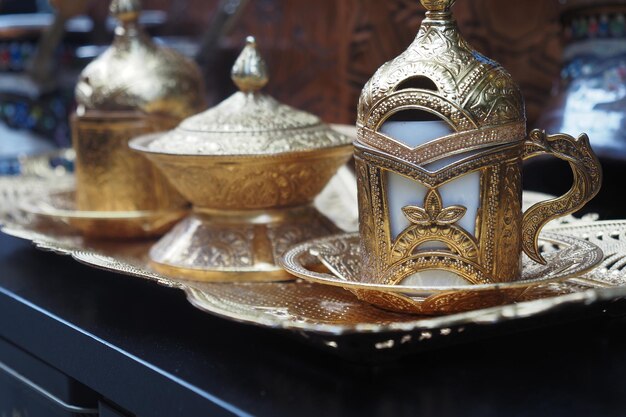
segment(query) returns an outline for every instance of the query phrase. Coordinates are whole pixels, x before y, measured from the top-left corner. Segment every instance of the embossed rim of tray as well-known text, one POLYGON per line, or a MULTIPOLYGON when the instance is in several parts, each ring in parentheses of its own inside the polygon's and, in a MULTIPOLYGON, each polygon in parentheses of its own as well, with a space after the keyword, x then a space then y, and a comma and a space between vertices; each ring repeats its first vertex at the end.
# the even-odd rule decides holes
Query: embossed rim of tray
MULTIPOLYGON (((235 321, 267 327, 294 331, 312 341, 332 344, 334 337, 347 336, 352 334, 373 335, 377 338, 389 336, 403 338, 406 333, 417 334, 421 331, 444 330, 456 327, 460 329, 477 324, 493 325, 528 318, 552 311, 558 311, 570 306, 588 308, 597 302, 626 298, 626 270, 623 266, 626 255, 626 220, 609 222, 577 221, 570 216, 552 224, 547 229, 581 237, 588 237, 605 251, 606 258, 596 271, 601 271, 607 282, 604 288, 592 287, 584 277, 568 280, 579 287, 590 289, 544 299, 438 317, 418 317, 403 315, 404 320, 395 322, 338 324, 319 323, 315 324, 290 320, 260 311, 237 315, 220 303, 197 303, 198 283, 187 282, 186 290, 184 281, 174 282, 164 280, 157 274, 142 277, 164 285, 185 289, 190 302, 203 311, 235 321), (598 235, 613 238, 599 241, 598 235), (575 222, 566 225, 562 222, 575 222)), ((71 189, 74 176, 68 175, 59 176, 50 172, 50 176, 0 177, 0 222, 23 199, 42 192, 71 189)), ((327 199, 329 212, 324 212, 346 230, 354 230, 356 214, 356 197, 352 192, 354 177, 345 169, 338 177, 336 192, 327 199)), ((57 242, 60 238, 54 233, 49 235, 28 231, 18 225, 5 224, 4 229, 6 233, 32 241, 41 248, 76 257, 83 246, 57 242)), ((550 197, 542 194, 524 192, 524 202, 526 206, 550 197)), ((280 285, 302 285, 303 283, 289 283, 280 285)), ((244 284, 210 284, 218 285, 248 285, 244 284)), ((352 300, 357 299, 348 293, 352 300)))
MULTIPOLYGON (((97 267, 112 271, 149 279, 164 285, 184 290, 191 304, 200 309, 216 315, 240 322, 281 329, 309 332, 317 334, 338 336, 353 333, 368 333, 411 332, 423 329, 436 329, 476 323, 492 324, 530 317, 569 304, 589 304, 598 301, 615 299, 626 296, 626 286, 617 286, 607 281, 604 288, 588 282, 587 274, 582 277, 568 280, 569 285, 573 285, 579 288, 576 292, 552 297, 503 306, 437 317, 407 316, 375 309, 382 316, 390 317, 386 322, 356 322, 335 324, 306 322, 306 320, 281 317, 275 314, 270 314, 261 307, 237 312, 227 307, 226 303, 214 294, 201 300, 198 295, 209 294, 206 290, 216 286, 228 286, 239 291, 243 286, 258 285, 291 285, 295 286, 310 285, 301 281, 286 283, 215 284, 192 282, 163 277, 156 273, 139 269, 127 262, 121 261, 117 267, 112 267, 111 261, 120 261, 107 255, 77 247, 62 241, 54 233, 50 235, 40 233, 9 223, 2 228, 5 233, 33 241, 39 248, 73 256, 78 261, 97 267), (402 321, 393 321, 400 316, 404 317, 402 321), (119 265, 127 267, 120 270, 119 265), (101 260, 96 261, 92 255, 101 260)), ((595 239, 602 235, 606 237, 612 234, 626 238, 626 220, 615 222, 594 222, 554 227, 551 231, 595 239)), ((607 268, 606 259, 595 271, 601 271, 602 275, 611 276, 620 283, 625 281, 621 269, 611 271, 614 265, 607 268)), ((622 247, 606 255, 623 257, 626 253, 622 247)), ((625 242, 618 239, 614 242, 607 242, 606 245, 626 246, 625 242)), ((141 243, 134 243, 136 251, 141 243)), ((143 242, 146 247, 150 242, 143 242)))

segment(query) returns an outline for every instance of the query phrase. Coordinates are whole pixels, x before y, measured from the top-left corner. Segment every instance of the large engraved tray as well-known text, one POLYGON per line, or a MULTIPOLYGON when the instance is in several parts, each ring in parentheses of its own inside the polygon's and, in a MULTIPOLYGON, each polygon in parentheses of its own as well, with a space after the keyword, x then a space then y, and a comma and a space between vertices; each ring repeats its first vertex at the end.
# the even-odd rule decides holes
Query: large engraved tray
MULTIPOLYGON (((154 241, 120 242, 87 240, 64 225, 46 223, 11 209, 19 199, 13 189, 24 179, 0 180, 0 195, 4 199, 3 230, 7 234, 30 240, 39 248, 71 256, 82 263, 127 275, 150 280, 156 283, 185 291, 190 303, 203 311, 239 322, 281 330, 324 349, 355 359, 397 356, 413 352, 500 334, 507 331, 588 316, 592 313, 601 314, 626 295, 626 221, 601 222, 593 220, 568 222, 549 225, 550 231, 574 236, 591 241, 603 249, 605 258, 601 265, 583 276, 563 282, 550 284, 534 289, 528 300, 522 296, 514 304, 437 317, 418 316, 388 312, 361 302, 347 290, 297 280, 283 283, 206 283, 189 281, 158 273, 150 268, 147 253, 154 241)), ((344 171, 336 177, 317 204, 321 210, 345 229, 354 230, 356 217, 356 200, 351 188, 349 174, 344 171)), ((525 200, 542 199, 538 196, 529 194, 525 200)))

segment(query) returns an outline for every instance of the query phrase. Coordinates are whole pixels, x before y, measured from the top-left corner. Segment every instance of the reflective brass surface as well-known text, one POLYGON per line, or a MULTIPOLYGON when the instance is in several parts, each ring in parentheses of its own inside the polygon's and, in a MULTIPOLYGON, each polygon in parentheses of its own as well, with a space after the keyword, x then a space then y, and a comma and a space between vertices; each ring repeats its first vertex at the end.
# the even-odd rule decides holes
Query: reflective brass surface
POLYGON ((73 147, 76 153, 75 168, 77 185, 76 190, 76 208, 85 211, 143 211, 179 209, 187 204, 185 200, 170 184, 156 167, 143 156, 131 151, 128 147, 128 141, 133 137, 150 132, 166 129, 171 126, 171 120, 135 112, 124 112, 120 113, 92 111, 84 115, 72 117, 73 139, 73 147))
MULTIPOLYGON (((551 231, 587 240, 601 247, 606 256, 602 264, 581 276, 561 282, 535 286, 513 296, 502 296, 500 303, 514 304, 485 309, 477 302, 473 305, 480 309, 457 314, 432 317, 393 313, 359 301, 357 297, 341 288, 299 281, 280 283, 208 283, 185 281, 177 275, 164 275, 153 270, 148 259, 148 251, 153 241, 113 242, 87 240, 70 229, 34 222, 30 218, 23 219, 4 216, 4 233, 31 240, 40 248, 71 256, 81 262, 116 272, 149 280, 169 287, 183 289, 190 303, 201 310, 232 320, 264 327, 289 330, 320 347, 348 355, 377 352, 391 355, 398 351, 409 352, 424 346, 437 347, 451 337, 457 342, 472 339, 474 327, 479 327, 482 334, 501 335, 500 326, 550 314, 553 319, 569 319, 575 311, 587 312, 597 303, 626 297, 626 222, 576 222, 569 225, 548 225, 551 231), (355 339, 351 335, 372 335, 355 339)), ((346 208, 326 205, 340 196, 330 196, 320 207, 327 216, 332 212, 347 212, 346 208)), ((0 187, 0 196, 7 192, 0 187)))
POLYGON ((526 134, 524 103, 519 89, 505 69, 471 48, 459 33, 456 23, 449 10, 454 0, 423 0, 423 4, 428 11, 415 40, 403 54, 380 67, 363 89, 359 103, 355 155, 359 191, 361 259, 364 265, 359 276, 363 282, 391 285, 400 283, 409 271, 440 270, 452 272, 472 284, 516 281, 521 278, 522 252, 539 264, 546 262, 539 251, 538 238, 542 227, 551 220, 577 211, 598 192, 602 179, 601 169, 585 135, 576 138, 566 135, 549 135, 537 130, 526 134), (571 190, 560 198, 536 204, 522 215, 522 160, 546 153, 568 162, 574 173, 574 183, 571 190), (412 147, 381 132, 382 125, 406 111, 427 113, 447 123, 455 133, 412 147), (439 188, 474 172, 480 175, 479 209, 473 230, 464 230, 457 222, 468 213, 464 206, 445 207, 439 188), (397 174, 425 188, 427 197, 401 209, 410 223, 397 237, 391 233, 388 177, 397 174), (438 243, 442 249, 427 249, 432 242, 438 243))
POLYGON ((141 2, 137 0, 113 0, 110 7, 111 13, 118 21, 112 45, 102 54, 87 66, 80 75, 76 88, 76 98, 80 114, 84 111, 94 110, 107 111, 140 111, 147 114, 156 114, 179 121, 203 109, 205 105, 203 82, 200 70, 194 62, 171 49, 155 44, 138 23, 141 2))
POLYGON ((313 151, 276 154, 259 157, 254 155, 244 156, 181 155, 151 152, 150 143, 157 135, 135 139, 130 143, 131 148, 141 152, 159 167, 168 179, 186 199, 192 202, 194 206, 201 208, 237 210, 254 210, 296 206, 310 203, 342 165, 347 161, 352 153, 352 145, 313 151))
MULTIPOLYGON (((432 315, 449 314, 513 302, 516 297, 533 287, 581 275, 598 265, 603 259, 602 250, 588 241, 552 233, 543 233, 542 243, 551 250, 546 256, 547 261, 546 265, 539 265, 526 258, 523 264, 521 278, 515 282, 474 285, 468 285, 457 287, 421 287, 392 284, 381 284, 369 283, 360 278, 361 270, 360 238, 358 234, 345 234, 313 240, 296 246, 285 253, 281 260, 281 264, 287 271, 307 281, 344 288, 352 292, 361 300, 388 310, 407 313, 432 315), (315 258, 331 272, 329 273, 319 272, 312 268, 311 258, 315 258)), ((423 266, 416 263, 405 273, 409 274, 421 270, 423 266)))
POLYGON ((233 81, 242 93, 252 93, 257 91, 264 87, 269 80, 269 76, 266 64, 264 60, 258 51, 255 38, 249 35, 246 39, 246 45, 234 64, 231 71, 231 76, 233 81))
MULTIPOLYGON (((201 310, 232 320, 268 328, 291 330, 294 334, 319 347, 354 358, 359 354, 393 355, 447 345, 451 339, 454 343, 472 340, 475 329, 483 335, 501 336, 503 325, 522 325, 523 321, 532 320, 539 324, 548 322, 542 318, 550 314, 550 320, 570 320, 574 314, 588 314, 603 307, 604 303, 626 296, 626 222, 582 222, 569 217, 567 225, 561 219, 546 226, 552 231, 588 240, 602 248, 606 256, 602 264, 583 275, 566 281, 533 287, 515 297, 503 298, 501 302, 514 304, 450 315, 431 317, 395 313, 374 307, 341 288, 305 282, 301 280, 277 283, 218 283, 186 281, 178 275, 167 275, 154 270, 147 254, 155 240, 111 241, 87 239, 74 230, 56 222, 38 221, 31 215, 16 212, 15 208, 26 198, 31 198, 55 186, 71 186, 73 176, 48 171, 46 176, 9 177, 0 179, 0 221, 3 232, 31 241, 39 248, 70 256, 88 265, 152 281, 170 287, 184 290, 190 303, 201 310)), ((316 201, 316 207, 335 222, 350 225, 356 223, 356 198, 345 198, 355 192, 353 180, 343 181, 350 173, 343 168, 316 201)), ((546 199, 544 195, 529 193, 524 195, 524 206, 546 199)))
POLYGON ((169 234, 154 245, 149 252, 155 270, 171 275, 183 272, 185 277, 203 281, 223 281, 292 280, 293 276, 277 265, 279 256, 296 243, 318 236, 324 236, 340 232, 337 227, 312 206, 303 206, 294 208, 252 211, 227 211, 197 210, 174 228, 169 234))
POLYGON ((144 136, 131 140, 130 147, 149 158, 164 174, 182 195, 192 203, 194 212, 157 243, 149 253, 154 267, 160 271, 183 276, 189 279, 217 281, 248 280, 275 280, 294 279, 277 266, 277 257, 292 245, 312 237, 336 233, 338 229, 310 205, 352 153, 351 138, 335 131, 314 116, 283 105, 257 91, 268 81, 268 74, 253 38, 249 38, 246 46, 233 67, 233 80, 241 90, 217 106, 182 122, 179 127, 167 133, 144 136))
POLYGON ((111 12, 119 20, 113 43, 105 52, 86 67, 81 74, 76 88, 77 112, 71 119, 73 143, 76 154, 76 204, 80 211, 158 211, 179 210, 186 205, 185 201, 144 157, 128 149, 128 142, 132 137, 173 128, 184 118, 201 110, 205 105, 200 71, 193 62, 173 51, 155 44, 138 24, 140 1, 114 0, 111 4, 111 12))
POLYGON ((182 209, 166 211, 88 211, 78 210, 75 203, 74 191, 41 193, 30 199, 23 200, 19 207, 25 212, 53 222, 60 222, 70 226, 83 233, 86 237, 95 238, 140 238, 161 236, 170 229, 173 225, 187 214, 186 210, 182 209))
MULTIPOLYGON (((279 154, 275 156, 257 157, 233 157, 193 156, 146 153, 180 191, 194 206, 194 214, 179 224, 159 242, 151 253, 151 258, 160 270, 175 271, 191 279, 208 280, 244 280, 242 273, 248 273, 250 280, 293 279, 275 264, 277 256, 290 246, 312 237, 333 234, 338 230, 323 218, 310 204, 337 171, 351 155, 351 146, 315 152, 279 154)), ((144 137, 132 143, 133 149, 141 149, 140 144, 144 137)))

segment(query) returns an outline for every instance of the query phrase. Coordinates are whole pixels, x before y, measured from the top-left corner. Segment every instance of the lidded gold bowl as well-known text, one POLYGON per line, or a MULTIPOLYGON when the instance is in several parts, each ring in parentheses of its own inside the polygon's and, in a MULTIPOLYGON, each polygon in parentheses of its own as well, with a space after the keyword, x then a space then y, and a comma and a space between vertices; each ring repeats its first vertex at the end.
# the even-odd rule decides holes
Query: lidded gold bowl
POLYGON ((94 212, 153 212, 175 210, 188 204, 144 157, 133 152, 128 147, 129 139, 143 134, 171 129, 184 118, 204 108, 202 75, 194 62, 172 50, 155 44, 138 24, 140 0, 112 0, 110 11, 119 20, 112 45, 99 57, 87 66, 81 74, 76 88, 77 112, 72 118, 73 144, 76 154, 76 205, 79 210, 94 212))
POLYGON ((310 204, 338 170, 350 157, 352 152, 351 139, 333 130, 315 116, 280 103, 259 90, 269 81, 266 66, 258 51, 254 38, 248 37, 246 46, 232 68, 232 78, 240 90, 215 107, 185 120, 175 129, 163 134, 148 135, 131 141, 132 148, 148 156, 173 184, 194 205, 194 213, 178 225, 151 249, 151 257, 156 267, 197 279, 252 280, 282 279, 290 277, 275 264, 275 259, 291 245, 310 238, 336 232, 336 228, 310 204))

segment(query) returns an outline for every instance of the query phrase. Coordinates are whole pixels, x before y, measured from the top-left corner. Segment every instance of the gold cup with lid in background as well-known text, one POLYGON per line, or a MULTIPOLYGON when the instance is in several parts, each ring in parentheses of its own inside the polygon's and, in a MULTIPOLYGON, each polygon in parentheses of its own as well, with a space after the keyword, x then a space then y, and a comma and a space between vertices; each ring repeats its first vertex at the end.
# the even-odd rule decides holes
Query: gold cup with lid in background
POLYGON ((279 280, 293 278, 276 264, 276 260, 290 246, 304 240, 337 232, 337 228, 312 205, 313 200, 353 152, 350 138, 332 129, 315 116, 292 108, 259 91, 268 81, 268 74, 253 37, 248 37, 246 46, 233 67, 232 78, 240 90, 213 108, 185 120, 175 129, 163 134, 150 135, 132 140, 130 147, 144 154, 158 166, 171 182, 193 205, 193 213, 176 226, 151 249, 150 256, 154 266, 160 271, 200 280, 279 280))
MULTIPOLYGON (((139 25, 140 0, 112 0, 110 11, 118 20, 113 43, 104 53, 85 68, 81 75, 76 88, 77 112, 72 118, 73 147, 76 153, 76 208, 81 211, 98 212, 164 212, 183 208, 187 203, 148 160, 128 148, 128 140, 143 134, 171 129, 186 117, 203 109, 205 104, 201 74, 195 63, 175 51, 155 44, 139 25)), ((133 235, 136 231, 130 230, 128 234, 133 235)))

